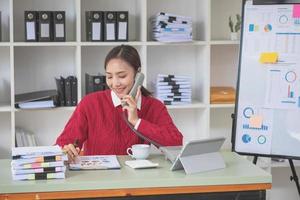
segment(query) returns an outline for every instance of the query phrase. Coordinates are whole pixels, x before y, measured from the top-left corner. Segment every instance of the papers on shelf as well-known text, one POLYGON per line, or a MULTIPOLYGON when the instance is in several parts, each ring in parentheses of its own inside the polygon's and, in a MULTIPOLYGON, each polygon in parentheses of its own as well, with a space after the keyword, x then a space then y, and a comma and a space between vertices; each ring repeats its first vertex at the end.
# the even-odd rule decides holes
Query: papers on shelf
POLYGON ((52 108, 56 106, 57 94, 58 96, 57 90, 44 90, 40 91, 37 91, 19 94, 16 94, 15 97, 15 104, 16 108, 27 109, 47 108, 52 108))
POLYGON ((191 84, 192 78, 189 76, 176 75, 172 75, 158 74, 157 77, 156 81, 154 85, 155 91, 155 96, 160 100, 166 105, 179 105, 190 104, 192 101, 192 88, 191 84))
POLYGON ((38 101, 26 102, 20 103, 18 104, 19 108, 25 109, 29 109, 46 108, 52 108, 56 107, 54 101, 52 100, 47 100, 45 101, 38 101))
POLYGON ((99 155, 95 156, 79 156, 75 163, 70 163, 69 167, 71 171, 72 170, 76 170, 103 169, 117 169, 121 168, 121 167, 117 158, 116 155, 99 155))
POLYGON ((183 16, 167 13, 160 12, 155 16, 152 17, 151 21, 152 25, 152 29, 153 39, 158 41, 165 42, 181 42, 192 41, 192 19, 191 17, 183 16))

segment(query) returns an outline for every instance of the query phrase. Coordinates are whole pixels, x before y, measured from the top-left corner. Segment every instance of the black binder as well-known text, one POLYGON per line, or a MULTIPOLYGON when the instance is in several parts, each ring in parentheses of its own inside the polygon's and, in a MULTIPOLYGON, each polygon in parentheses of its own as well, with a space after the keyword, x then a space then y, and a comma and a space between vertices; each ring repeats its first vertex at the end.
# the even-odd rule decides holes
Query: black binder
POLYGON ((31 42, 36 41, 38 41, 38 12, 34 11, 24 11, 25 33, 25 41, 31 42))
POLYGON ((72 97, 71 93, 72 95, 71 90, 71 78, 69 77, 68 76, 65 80, 65 106, 72 106, 72 97))
POLYGON ((117 12, 117 40, 120 41, 128 41, 128 11, 121 11, 117 12))
POLYGON ((44 91, 27 92, 29 93, 16 94, 15 97, 15 107, 18 108, 19 108, 19 104, 22 103, 38 101, 48 100, 52 100, 54 105, 56 106, 57 104, 57 98, 58 94, 57 90, 42 90, 44 91))
POLYGON ((55 78, 56 82, 57 89, 58 93, 58 105, 61 106, 65 106, 65 79, 62 77, 58 78, 55 78))
POLYGON ((76 106, 77 104, 77 98, 78 100, 77 96, 77 92, 78 94, 77 89, 77 84, 78 86, 77 82, 77 78, 75 76, 71 76, 70 79, 71 79, 70 83, 71 81, 71 102, 72 106, 76 106))
POLYGON ((104 13, 104 41, 116 41, 116 12, 108 11, 104 13))
POLYGON ((39 28, 38 41, 41 41, 48 42, 53 40, 53 35, 52 18, 52 12, 48 11, 40 11, 39 14, 38 20, 39 28))
POLYGON ((89 41, 103 41, 103 12, 101 11, 87 11, 86 14, 86 40, 89 41))
POLYGON ((54 11, 52 15, 53 19, 52 18, 53 24, 53 40, 56 41, 66 41, 66 30, 65 15, 65 11, 54 11))
POLYGON ((15 103, 27 102, 32 101, 39 100, 51 97, 57 96, 57 94, 58 94, 56 90, 45 90, 41 91, 38 91, 26 93, 18 94, 15 95, 15 103))
POLYGON ((106 84, 105 76, 103 75, 89 75, 87 72, 85 75, 86 92, 86 94, 88 94, 93 92, 100 91, 104 90, 108 88, 106 84))

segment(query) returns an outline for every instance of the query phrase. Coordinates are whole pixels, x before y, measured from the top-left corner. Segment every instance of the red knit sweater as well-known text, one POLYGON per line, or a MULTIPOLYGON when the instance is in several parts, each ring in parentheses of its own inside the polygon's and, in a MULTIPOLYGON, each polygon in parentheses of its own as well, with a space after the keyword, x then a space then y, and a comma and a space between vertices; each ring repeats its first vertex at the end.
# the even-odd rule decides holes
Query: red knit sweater
MULTIPOLYGON (((127 148, 135 144, 143 142, 126 124, 122 117, 122 107, 120 106, 114 107, 111 95, 111 90, 106 90, 104 91, 96 92, 88 95, 83 98, 76 108, 60 136, 57 138, 56 143, 61 146, 72 143, 77 139, 79 140, 79 146, 81 149, 84 143, 84 155, 125 155, 127 148)), ((182 145, 182 135, 174 124, 166 109, 165 105, 155 98, 142 96, 141 110, 138 110, 138 115, 141 121, 137 130, 142 133, 147 137, 164 146, 182 145)))

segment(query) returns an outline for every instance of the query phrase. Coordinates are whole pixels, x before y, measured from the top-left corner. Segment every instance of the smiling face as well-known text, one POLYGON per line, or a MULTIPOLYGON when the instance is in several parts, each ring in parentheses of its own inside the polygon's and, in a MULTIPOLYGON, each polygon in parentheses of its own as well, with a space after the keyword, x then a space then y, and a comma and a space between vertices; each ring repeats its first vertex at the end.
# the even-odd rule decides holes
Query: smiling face
POLYGON ((109 88, 115 92, 117 96, 121 99, 123 96, 128 94, 132 87, 134 83, 135 72, 133 67, 129 65, 126 61, 123 60, 118 58, 115 58, 110 60, 107 64, 106 69, 106 82, 109 88))

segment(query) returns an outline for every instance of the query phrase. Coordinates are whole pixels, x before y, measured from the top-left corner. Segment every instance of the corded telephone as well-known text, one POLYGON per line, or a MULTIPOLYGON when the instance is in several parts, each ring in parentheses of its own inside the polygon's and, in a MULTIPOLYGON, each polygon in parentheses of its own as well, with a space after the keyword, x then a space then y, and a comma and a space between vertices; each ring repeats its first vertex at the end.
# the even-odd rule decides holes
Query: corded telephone
MULTIPOLYGON (((140 72, 138 72, 135 77, 135 81, 133 86, 129 93, 133 98, 135 98, 139 86, 142 86, 144 79, 144 74, 140 72)), ((146 141, 147 141, 152 144, 158 147, 162 146, 149 138, 145 136, 133 127, 128 120, 124 112, 123 113, 123 118, 126 123, 134 133, 135 133, 141 138, 146 141)), ((128 104, 125 102, 121 105, 124 106, 128 104)))

